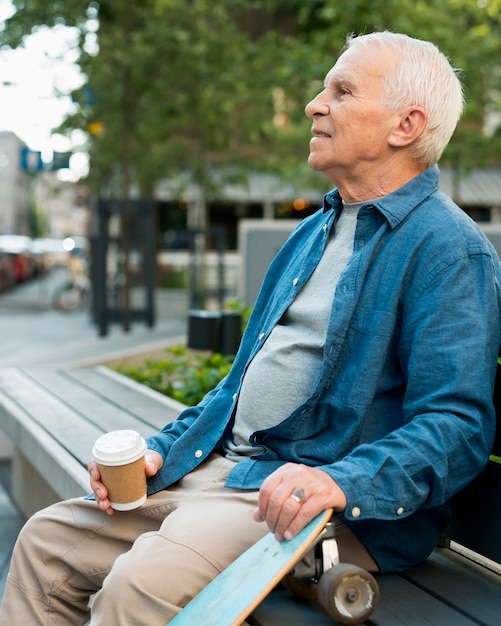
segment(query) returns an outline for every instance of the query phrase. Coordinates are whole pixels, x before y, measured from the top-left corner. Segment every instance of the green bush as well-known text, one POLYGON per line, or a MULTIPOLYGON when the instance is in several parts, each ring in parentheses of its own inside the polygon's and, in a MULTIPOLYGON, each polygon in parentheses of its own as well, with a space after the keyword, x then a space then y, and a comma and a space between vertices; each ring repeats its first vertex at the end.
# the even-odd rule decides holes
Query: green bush
POLYGON ((227 375, 234 359, 233 355, 224 356, 218 353, 209 353, 190 350, 183 346, 174 346, 165 350, 165 357, 158 360, 149 358, 139 365, 135 366, 120 364, 113 367, 116 371, 163 394, 189 406, 195 405, 227 375))

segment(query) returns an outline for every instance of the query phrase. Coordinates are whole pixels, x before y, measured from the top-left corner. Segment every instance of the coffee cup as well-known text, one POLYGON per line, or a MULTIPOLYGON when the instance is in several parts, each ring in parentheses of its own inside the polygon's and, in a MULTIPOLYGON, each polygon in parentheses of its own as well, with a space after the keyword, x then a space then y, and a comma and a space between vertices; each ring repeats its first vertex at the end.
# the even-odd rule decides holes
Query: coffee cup
POLYGON ((125 511, 135 509, 146 501, 147 494, 146 490, 145 453, 147 448, 145 440, 134 430, 117 430, 106 433, 98 438, 92 450, 92 454, 98 465, 101 475, 101 480, 107 489, 111 507, 119 511, 125 511))

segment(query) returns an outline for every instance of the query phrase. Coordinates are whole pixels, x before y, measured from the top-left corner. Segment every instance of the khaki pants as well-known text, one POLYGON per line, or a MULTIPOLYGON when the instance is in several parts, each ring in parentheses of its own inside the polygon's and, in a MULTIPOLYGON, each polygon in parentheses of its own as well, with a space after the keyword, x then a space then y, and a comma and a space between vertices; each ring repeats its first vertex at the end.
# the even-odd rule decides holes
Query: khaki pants
MULTIPOLYGON (((95 502, 78 499, 57 504, 34 515, 22 530, 15 548, 0 616, 0 626, 11 626, 19 624, 56 626, 83 625, 89 620, 88 598, 94 593, 90 626, 164 626, 190 599, 231 562, 267 532, 266 524, 253 522, 252 514, 257 504, 258 492, 227 489, 222 486, 234 463, 214 454, 207 462, 172 487, 149 497, 146 504, 136 511, 116 513, 110 517, 100 511, 95 502)), ((362 546, 355 540, 354 547, 370 559, 362 546)), ((354 536, 348 531, 347 538, 353 543, 354 536)))

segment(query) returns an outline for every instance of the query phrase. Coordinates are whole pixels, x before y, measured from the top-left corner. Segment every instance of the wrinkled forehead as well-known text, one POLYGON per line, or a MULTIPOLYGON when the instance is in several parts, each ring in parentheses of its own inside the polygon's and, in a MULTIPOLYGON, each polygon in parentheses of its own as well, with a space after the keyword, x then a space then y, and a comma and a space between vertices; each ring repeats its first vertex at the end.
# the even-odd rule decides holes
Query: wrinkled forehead
POLYGON ((329 71, 326 76, 324 83, 326 85, 333 82, 356 86, 369 82, 382 84, 385 78, 388 78, 394 68, 399 55, 396 50, 389 49, 375 44, 363 46, 355 46, 344 51, 339 57, 335 64, 329 71))

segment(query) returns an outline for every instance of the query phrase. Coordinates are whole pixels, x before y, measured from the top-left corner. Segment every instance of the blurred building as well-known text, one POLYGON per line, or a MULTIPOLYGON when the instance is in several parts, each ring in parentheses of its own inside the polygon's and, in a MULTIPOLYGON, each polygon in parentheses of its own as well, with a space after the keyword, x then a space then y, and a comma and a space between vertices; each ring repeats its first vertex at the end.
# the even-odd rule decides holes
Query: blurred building
POLYGON ((32 151, 12 132, 0 132, 0 234, 12 234, 61 238, 69 235, 86 236, 88 227, 89 192, 85 185, 61 180, 58 176, 58 169, 67 166, 65 162, 54 159, 52 163, 44 163, 40 152, 32 151), (34 232, 35 214, 38 221, 38 229, 42 232, 34 232))
POLYGON ((0 234, 15 234, 30 235, 29 208, 30 184, 28 174, 21 169, 20 157, 24 144, 13 132, 0 132, 0 234))
MULTIPOLYGON (((323 195, 329 188, 324 178, 319 174, 318 185, 306 188, 282 181, 278 176, 254 173, 249 175, 245 183, 234 184, 220 183, 217 193, 205 198, 205 227, 223 229, 229 249, 235 250, 238 246, 238 232, 240 221, 249 219, 286 220, 303 219, 318 209, 322 204, 323 195)), ((440 188, 477 222, 501 224, 501 168, 474 169, 460 176, 451 167, 443 166, 440 170, 440 188)), ((168 248, 180 248, 187 247, 181 235, 188 228, 196 228, 190 219, 190 209, 196 206, 201 192, 189 179, 181 180, 160 180, 155 191, 155 199, 158 204, 159 229, 163 237, 162 245, 168 248)))
POLYGON ((35 205, 44 217, 45 235, 50 237, 61 238, 68 236, 86 236, 88 231, 89 209, 89 195, 88 188, 84 185, 60 180, 57 175, 57 171, 41 171, 34 180, 32 192, 35 205))
POLYGON ((460 177, 451 167, 440 167, 440 188, 448 195, 467 213, 478 222, 501 224, 501 168, 475 168, 460 177))

